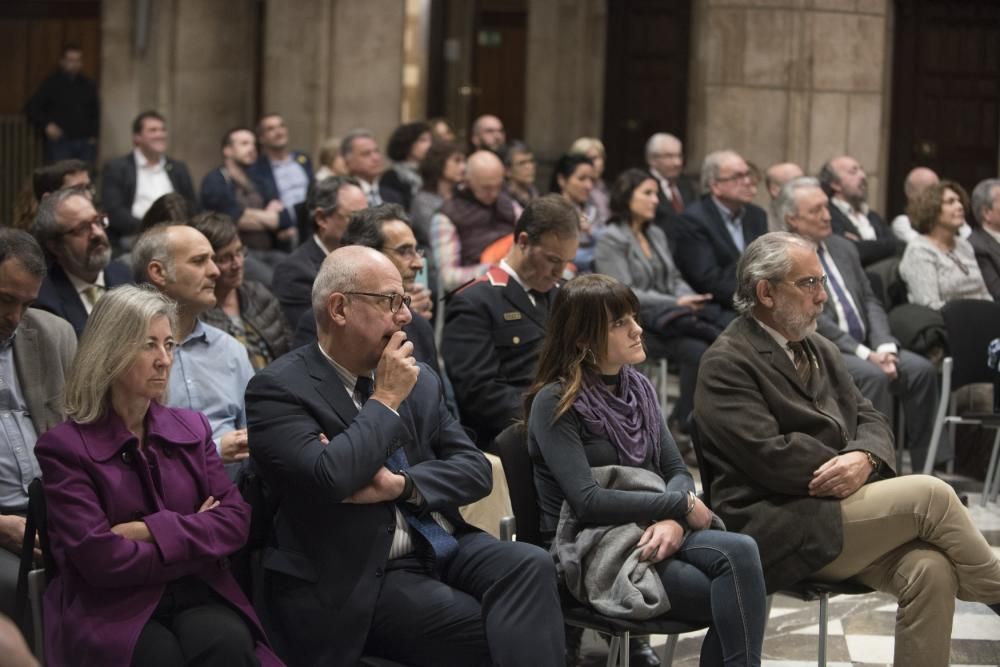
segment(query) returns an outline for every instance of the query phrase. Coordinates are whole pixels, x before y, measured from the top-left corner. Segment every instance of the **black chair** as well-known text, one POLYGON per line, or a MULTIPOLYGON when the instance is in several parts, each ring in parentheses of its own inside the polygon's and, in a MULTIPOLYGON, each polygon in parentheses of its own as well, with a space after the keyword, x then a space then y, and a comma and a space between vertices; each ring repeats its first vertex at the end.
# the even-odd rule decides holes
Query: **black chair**
MULTIPOLYGON (((858 595, 872 593, 873 589, 863 585, 847 581, 833 583, 805 580, 777 592, 806 602, 819 601, 820 607, 819 617, 818 662, 819 667, 826 667, 829 598, 838 595, 858 595)), ((703 489, 701 497, 705 504, 711 508, 711 489, 713 471, 705 459, 701 441, 696 422, 692 418, 690 433, 694 450, 698 459, 699 470, 703 489)), ((768 596, 767 605, 767 615, 769 619, 774 594, 768 596)))
POLYGON ((43 641, 42 596, 49 582, 56 574, 56 565, 50 548, 47 530, 47 517, 45 500, 41 478, 36 478, 29 484, 28 493, 29 501, 22 545, 16 593, 16 622, 31 646, 34 654, 40 664, 44 664, 43 641), (36 533, 43 556, 43 568, 36 568, 33 555, 36 544, 36 533))
POLYGON ((972 383, 994 383, 997 373, 987 366, 987 352, 990 341, 1000 335, 1000 304, 990 301, 968 299, 947 302, 940 311, 945 324, 950 354, 942 361, 942 384, 939 404, 923 473, 932 474, 943 426, 949 425, 953 443, 957 424, 969 424, 997 430, 984 484, 982 505, 986 504, 990 491, 991 483, 996 472, 998 455, 1000 451, 1000 416, 992 412, 958 415, 954 393, 958 389, 972 383))
MULTIPOLYGON (((561 587, 562 604, 565 623, 569 626, 596 631, 611 636, 607 667, 629 667, 629 643, 631 635, 642 636, 657 634, 668 635, 662 662, 667 667, 671 666, 678 634, 696 631, 705 628, 705 624, 688 623, 653 619, 645 621, 634 621, 609 617, 599 614, 590 607, 574 599, 561 587)), ((527 430, 524 424, 515 424, 504 430, 497 438, 496 443, 504 468, 514 514, 516 537, 518 541, 544 546, 539 527, 539 513, 533 475, 533 463, 527 451, 527 430)))

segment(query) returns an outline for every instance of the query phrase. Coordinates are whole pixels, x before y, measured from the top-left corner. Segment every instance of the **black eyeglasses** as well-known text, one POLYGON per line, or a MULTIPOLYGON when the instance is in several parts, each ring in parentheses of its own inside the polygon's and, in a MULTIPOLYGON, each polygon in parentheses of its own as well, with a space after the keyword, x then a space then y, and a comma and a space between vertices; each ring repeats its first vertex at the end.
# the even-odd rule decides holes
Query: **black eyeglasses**
POLYGON ((67 236, 81 237, 90 235, 94 226, 100 227, 103 231, 109 227, 109 219, 104 213, 99 213, 92 218, 81 222, 69 229, 62 232, 62 235, 67 236))
POLYGON ((732 181, 752 180, 754 176, 753 172, 747 171, 741 171, 726 177, 719 177, 714 180, 720 183, 732 181))
POLYGON ((411 302, 411 297, 407 295, 395 293, 387 294, 352 291, 344 294, 366 296, 376 298, 388 299, 390 310, 393 314, 397 313, 404 304, 409 309, 411 302))

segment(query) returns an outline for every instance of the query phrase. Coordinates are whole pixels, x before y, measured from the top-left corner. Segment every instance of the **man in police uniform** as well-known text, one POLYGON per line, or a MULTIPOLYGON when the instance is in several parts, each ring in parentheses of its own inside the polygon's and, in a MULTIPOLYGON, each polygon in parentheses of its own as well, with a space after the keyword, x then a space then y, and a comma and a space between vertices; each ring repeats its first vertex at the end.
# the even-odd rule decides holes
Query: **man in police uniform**
POLYGON ((495 436, 515 420, 522 417, 522 395, 533 379, 553 290, 577 251, 579 218, 571 203, 556 195, 549 195, 532 201, 523 212, 514 229, 514 243, 505 258, 481 277, 457 289, 448 299, 442 347, 446 370, 453 384, 463 424, 475 431, 477 445, 484 450, 491 449, 495 436))

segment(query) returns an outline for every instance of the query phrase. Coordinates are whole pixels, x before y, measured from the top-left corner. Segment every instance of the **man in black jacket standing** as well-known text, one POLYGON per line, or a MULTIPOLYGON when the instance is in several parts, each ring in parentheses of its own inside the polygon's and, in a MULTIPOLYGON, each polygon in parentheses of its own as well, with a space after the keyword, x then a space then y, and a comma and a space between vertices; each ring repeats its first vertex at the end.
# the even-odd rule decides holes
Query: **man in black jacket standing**
POLYGON ((26 105, 25 112, 29 120, 44 136, 45 162, 49 163, 74 158, 93 164, 96 157, 96 144, 99 127, 99 105, 96 84, 82 73, 83 51, 78 45, 68 44, 63 49, 58 69, 45 80, 32 96, 26 105))

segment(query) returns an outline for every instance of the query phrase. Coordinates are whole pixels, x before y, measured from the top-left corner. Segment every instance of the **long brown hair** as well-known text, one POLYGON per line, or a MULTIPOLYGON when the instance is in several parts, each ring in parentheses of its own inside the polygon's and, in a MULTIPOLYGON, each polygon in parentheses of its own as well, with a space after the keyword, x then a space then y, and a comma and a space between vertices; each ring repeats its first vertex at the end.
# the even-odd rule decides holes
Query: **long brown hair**
POLYGON ((534 383, 526 394, 524 403, 525 417, 529 415, 534 398, 543 387, 552 382, 561 382, 563 386, 562 396, 556 409, 555 418, 562 416, 572 405, 587 376, 596 376, 599 372, 599 361, 606 353, 610 323, 619 318, 639 313, 639 302, 630 288, 610 276, 598 274, 588 274, 575 277, 559 289, 549 314, 544 342, 534 383))

